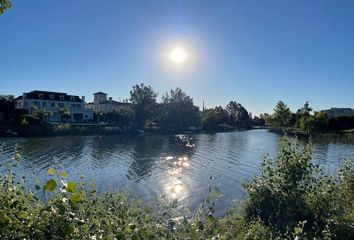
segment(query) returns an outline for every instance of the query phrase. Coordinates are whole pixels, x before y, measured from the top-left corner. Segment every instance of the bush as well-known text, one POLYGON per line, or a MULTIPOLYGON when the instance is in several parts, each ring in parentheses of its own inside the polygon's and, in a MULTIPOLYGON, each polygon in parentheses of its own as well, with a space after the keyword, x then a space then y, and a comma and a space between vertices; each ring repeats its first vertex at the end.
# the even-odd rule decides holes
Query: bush
POLYGON ((285 237, 294 232, 312 238, 314 237, 324 239, 329 236, 333 239, 353 239, 354 235, 353 212, 353 193, 354 175, 352 161, 340 169, 337 175, 326 175, 323 169, 313 163, 311 159, 312 149, 311 143, 306 145, 302 148, 295 142, 283 139, 281 143, 279 152, 273 160, 265 155, 261 168, 260 175, 255 177, 248 183, 245 186, 247 192, 245 212, 245 219, 249 222, 259 219, 267 226, 273 229, 273 232, 278 232, 280 236, 285 237))

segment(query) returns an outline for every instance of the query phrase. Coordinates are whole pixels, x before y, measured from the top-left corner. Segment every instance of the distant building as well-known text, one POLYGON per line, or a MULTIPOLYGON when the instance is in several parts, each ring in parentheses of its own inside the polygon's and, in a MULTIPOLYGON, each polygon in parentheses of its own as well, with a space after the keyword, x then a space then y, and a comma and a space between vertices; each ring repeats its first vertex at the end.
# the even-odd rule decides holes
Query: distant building
POLYGON ((85 97, 80 98, 79 96, 69 95, 66 93, 56 92, 42 91, 37 90, 26 93, 23 93, 23 95, 16 98, 15 101, 15 108, 19 109, 23 109, 27 110, 31 115, 33 111, 33 105, 40 109, 47 110, 50 114, 46 114, 44 121, 49 122, 60 122, 61 118, 59 110, 65 108, 70 111, 70 117, 67 121, 87 121, 93 119, 93 113, 90 109, 85 109, 85 97))
POLYGON ((350 108, 332 108, 327 110, 323 110, 320 112, 326 113, 328 117, 329 118, 346 117, 353 117, 354 115, 354 110, 350 108))
POLYGON ((95 113, 102 112, 106 113, 109 112, 117 111, 124 108, 129 107, 131 104, 126 101, 121 102, 115 101, 110 96, 107 100, 107 94, 102 92, 97 92, 93 94, 94 96, 94 101, 89 103, 85 104, 86 109, 90 109, 94 111, 95 113))

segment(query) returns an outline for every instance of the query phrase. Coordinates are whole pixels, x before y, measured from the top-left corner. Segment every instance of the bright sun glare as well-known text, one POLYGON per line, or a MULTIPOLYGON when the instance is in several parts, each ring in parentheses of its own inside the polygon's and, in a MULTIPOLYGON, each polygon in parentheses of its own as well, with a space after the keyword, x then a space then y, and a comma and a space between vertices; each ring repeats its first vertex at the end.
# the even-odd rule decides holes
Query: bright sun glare
POLYGON ((178 47, 177 47, 173 49, 170 54, 170 60, 174 62, 175 63, 179 64, 184 62, 186 58, 186 54, 184 50, 182 48, 178 47))

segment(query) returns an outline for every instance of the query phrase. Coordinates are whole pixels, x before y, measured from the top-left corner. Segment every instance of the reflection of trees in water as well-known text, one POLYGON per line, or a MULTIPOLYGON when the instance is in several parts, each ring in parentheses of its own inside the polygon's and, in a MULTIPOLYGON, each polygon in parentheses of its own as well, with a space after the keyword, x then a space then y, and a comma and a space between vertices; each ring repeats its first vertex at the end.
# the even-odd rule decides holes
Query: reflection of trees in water
POLYGON ((314 142, 317 142, 321 144, 327 144, 327 145, 332 143, 349 144, 351 145, 354 144, 354 134, 322 134, 317 136, 316 136, 313 138, 314 142))
POLYGON ((120 136, 98 136, 93 138, 91 144, 90 143, 91 149, 91 162, 94 167, 100 168, 104 168, 110 165, 122 164, 120 160, 126 161, 130 158, 131 153, 133 150, 133 146, 135 145, 135 141, 133 137, 128 135, 126 136, 118 135, 120 136))
POLYGON ((226 159, 229 161, 234 161, 240 158, 244 154, 246 154, 244 150, 249 143, 248 135, 243 132, 226 132, 224 133, 208 134, 204 134, 200 136, 200 144, 202 147, 199 152, 207 158, 213 162, 216 158, 221 158, 226 159))
POLYGON ((127 174, 128 179, 136 179, 138 180, 145 176, 150 174, 151 170, 154 165, 156 160, 158 159, 161 154, 161 151, 166 143, 166 139, 164 136, 154 135, 145 135, 141 136, 135 136, 135 143, 133 147, 133 153, 134 151, 133 157, 128 169, 127 174))
MULTIPOLYGON (((325 164, 331 168, 336 167, 345 159, 349 157, 350 158, 354 157, 353 153, 354 147, 354 134, 319 134, 314 136, 313 136, 312 140, 313 144, 313 152, 312 159, 318 163, 325 164)), ((302 146, 303 146, 311 140, 308 138, 298 138, 302 146)))
POLYGON ((336 166, 341 163, 344 159, 349 158, 354 158, 353 152, 354 148, 353 146, 354 142, 354 134, 324 134, 322 135, 315 136, 313 140, 315 148, 314 151, 314 158, 322 163, 331 163, 330 165, 336 166))
POLYGON ((54 138, 30 138, 23 141, 18 141, 18 149, 22 156, 21 161, 21 165, 25 168, 31 167, 34 171, 41 169, 45 169, 58 163, 66 166, 71 164, 67 161, 80 158, 86 145, 84 140, 83 142, 81 137, 78 138, 74 137, 56 137, 54 138))

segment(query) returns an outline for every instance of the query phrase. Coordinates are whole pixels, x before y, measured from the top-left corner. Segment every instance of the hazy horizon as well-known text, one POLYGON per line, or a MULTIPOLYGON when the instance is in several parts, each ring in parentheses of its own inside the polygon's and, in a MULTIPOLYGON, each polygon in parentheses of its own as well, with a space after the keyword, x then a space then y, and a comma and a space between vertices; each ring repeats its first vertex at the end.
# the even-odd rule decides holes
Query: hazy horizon
POLYGON ((204 99, 206 107, 225 106, 231 99, 239 102, 255 115, 265 112, 271 113, 277 101, 282 100, 294 111, 308 101, 315 110, 327 109, 333 107, 354 107, 354 29, 354 1, 335 2, 331 1, 247 1, 148 1, 103 1, 98 4, 94 1, 49 1, 39 0, 34 2, 24 1, 13 1, 13 7, 0 16, 0 73, 1 93, 18 95, 33 90, 57 91, 79 96, 84 95, 87 101, 92 101, 92 93, 102 91, 117 100, 128 98, 133 85, 141 83, 152 86, 159 95, 158 100, 166 91, 180 87, 194 99, 195 104, 201 107, 204 99), (183 64, 173 64, 167 57, 175 46, 181 46, 188 55, 183 64))

